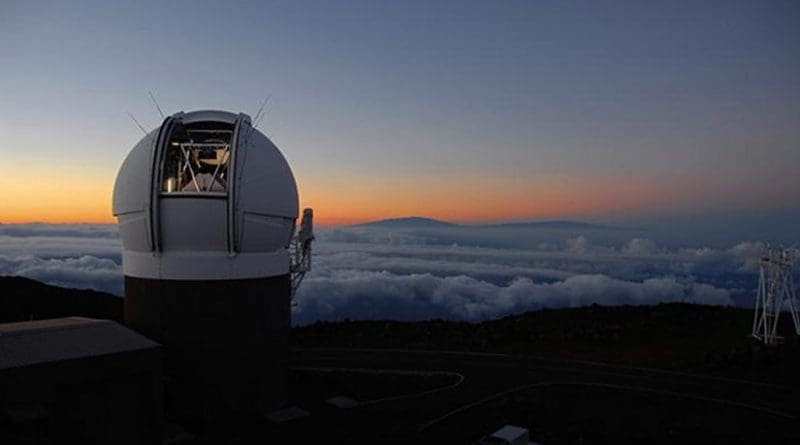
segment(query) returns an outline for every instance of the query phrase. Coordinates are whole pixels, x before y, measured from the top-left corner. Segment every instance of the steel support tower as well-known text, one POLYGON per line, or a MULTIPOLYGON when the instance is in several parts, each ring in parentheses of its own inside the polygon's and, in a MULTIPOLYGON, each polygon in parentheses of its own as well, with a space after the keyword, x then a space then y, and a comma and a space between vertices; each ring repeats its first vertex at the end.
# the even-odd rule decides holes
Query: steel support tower
POLYGON ((752 334, 755 338, 769 345, 780 343, 785 338, 777 333, 780 315, 784 311, 788 311, 792 318, 796 334, 800 336, 800 316, 798 312, 799 303, 796 296, 793 278, 793 251, 785 248, 768 248, 767 253, 761 260, 757 295, 755 307, 752 334))

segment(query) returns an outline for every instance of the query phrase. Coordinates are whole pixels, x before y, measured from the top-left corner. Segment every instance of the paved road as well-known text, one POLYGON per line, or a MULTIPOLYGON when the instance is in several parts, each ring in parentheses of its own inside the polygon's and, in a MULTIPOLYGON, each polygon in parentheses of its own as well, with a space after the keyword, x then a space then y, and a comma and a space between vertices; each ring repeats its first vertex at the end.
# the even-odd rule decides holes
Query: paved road
POLYGON ((465 443, 503 420, 532 423, 558 415, 541 425, 526 425, 555 441, 580 434, 581 427, 603 431, 608 425, 608 434, 594 437, 617 437, 615 431, 626 430, 626 422, 615 417, 629 418, 631 429, 645 435, 664 430, 664 440, 672 432, 686 443, 688 434, 700 440, 718 438, 720 434, 731 434, 725 439, 768 440, 798 438, 799 410, 797 389, 749 381, 586 362, 482 353, 359 349, 295 349, 290 366, 303 372, 328 372, 335 370, 355 378, 365 373, 412 373, 430 375, 445 373, 451 377, 435 388, 403 394, 395 394, 388 387, 385 396, 356 407, 344 410, 316 405, 310 417, 285 428, 313 436, 318 435, 329 443, 362 443, 376 440, 385 443, 452 442, 465 443), (547 432, 548 427, 577 430, 563 434, 547 432), (575 421, 568 419, 560 424, 562 417, 575 417, 575 421), (654 423, 650 426, 634 427, 642 423, 654 423))

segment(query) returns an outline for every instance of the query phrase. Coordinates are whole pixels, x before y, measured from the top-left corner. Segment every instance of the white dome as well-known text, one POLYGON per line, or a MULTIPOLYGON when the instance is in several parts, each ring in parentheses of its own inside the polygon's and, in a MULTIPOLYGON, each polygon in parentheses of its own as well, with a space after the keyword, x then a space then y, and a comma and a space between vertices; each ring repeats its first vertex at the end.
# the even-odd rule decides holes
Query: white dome
POLYGON ((117 176, 113 196, 113 213, 117 217, 123 246, 123 267, 125 275, 143 278, 191 280, 249 278, 281 275, 289 272, 288 246, 293 234, 298 211, 297 187, 289 165, 275 145, 261 132, 252 128, 249 116, 219 111, 176 113, 136 144, 123 163, 117 176))

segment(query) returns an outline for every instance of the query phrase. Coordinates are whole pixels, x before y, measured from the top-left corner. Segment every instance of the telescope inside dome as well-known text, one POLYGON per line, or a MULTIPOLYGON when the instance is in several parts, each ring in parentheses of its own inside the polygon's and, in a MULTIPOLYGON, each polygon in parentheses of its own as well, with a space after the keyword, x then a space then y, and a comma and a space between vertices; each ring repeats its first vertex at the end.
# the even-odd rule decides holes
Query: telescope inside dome
POLYGON ((185 124, 179 122, 172 127, 168 143, 164 154, 162 168, 162 193, 182 193, 225 194, 227 190, 227 180, 232 146, 233 124, 221 122, 201 122, 185 124))

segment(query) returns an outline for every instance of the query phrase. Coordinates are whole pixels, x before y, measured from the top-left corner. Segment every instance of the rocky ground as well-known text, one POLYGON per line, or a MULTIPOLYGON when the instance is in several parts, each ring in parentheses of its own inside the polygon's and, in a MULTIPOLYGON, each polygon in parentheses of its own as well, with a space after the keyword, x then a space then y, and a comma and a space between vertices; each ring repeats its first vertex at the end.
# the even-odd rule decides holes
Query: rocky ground
MULTIPOLYGON (((301 419, 278 424, 260 418, 213 424, 170 418, 169 437, 181 443, 469 443, 507 423, 529 427, 532 439, 540 443, 800 443, 800 411, 796 402, 800 393, 800 344, 791 331, 790 317, 783 317, 781 331, 788 335, 784 344, 767 348, 750 337, 753 310, 684 304, 663 304, 654 306, 592 307, 536 311, 478 323, 437 320, 419 322, 365 321, 320 322, 291 330, 290 403, 310 413, 301 419), (339 409, 325 401, 336 396, 346 397, 354 406, 339 409)), ((0 321, 12 321, 75 315, 121 320, 122 299, 94 291, 62 289, 21 278, 0 277, 0 321)))

